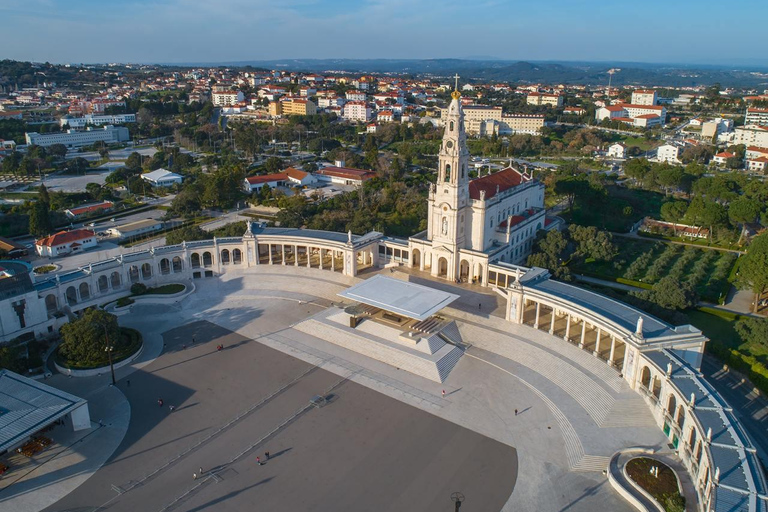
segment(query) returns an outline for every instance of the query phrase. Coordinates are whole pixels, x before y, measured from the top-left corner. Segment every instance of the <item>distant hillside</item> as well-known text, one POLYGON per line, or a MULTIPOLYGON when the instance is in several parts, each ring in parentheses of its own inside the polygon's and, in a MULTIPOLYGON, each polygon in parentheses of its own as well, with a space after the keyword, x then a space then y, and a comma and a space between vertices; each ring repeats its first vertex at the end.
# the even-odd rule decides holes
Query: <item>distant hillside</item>
POLYGON ((446 77, 459 73, 463 78, 490 81, 561 83, 595 85, 608 83, 608 69, 618 67, 622 70, 612 78, 615 85, 685 86, 708 85, 720 82, 723 86, 740 87, 768 88, 768 68, 762 69, 741 68, 735 69, 713 66, 680 66, 638 63, 575 63, 545 62, 537 63, 521 61, 442 59, 416 60, 386 59, 286 59, 280 60, 215 63, 233 66, 254 66, 272 69, 319 72, 332 71, 344 71, 352 73, 384 73, 441 76, 446 77))

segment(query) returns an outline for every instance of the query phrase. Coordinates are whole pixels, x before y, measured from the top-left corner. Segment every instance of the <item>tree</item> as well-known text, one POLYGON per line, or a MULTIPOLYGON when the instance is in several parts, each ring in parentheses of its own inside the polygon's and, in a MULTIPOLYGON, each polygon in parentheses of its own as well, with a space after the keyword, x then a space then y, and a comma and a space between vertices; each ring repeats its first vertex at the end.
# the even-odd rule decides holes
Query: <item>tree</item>
POLYGON ((656 283, 651 290, 646 292, 647 298, 664 309, 682 310, 693 306, 697 303, 695 291, 689 282, 681 282, 671 276, 665 276, 656 283))
POLYGON ((528 265, 545 268, 549 270, 555 277, 563 279, 570 279, 570 273, 568 267, 562 265, 562 256, 568 244, 564 234, 558 230, 553 230, 539 235, 535 243, 535 251, 528 258, 528 265))
POLYGON ((116 316, 98 308, 93 308, 85 311, 80 318, 68 323, 61 327, 62 342, 59 348, 60 353, 70 361, 85 365, 100 365, 105 359, 107 344, 114 346, 121 342, 120 331, 116 316))
POLYGON ((761 205, 758 201, 741 196, 742 197, 730 203, 728 209, 728 215, 731 222, 735 224, 755 222, 759 217, 762 209, 761 205))
POLYGON ((66 146, 62 144, 53 144, 47 148, 48 154, 57 157, 62 158, 66 156, 68 150, 66 146))
POLYGON ((166 245, 174 245, 179 244, 185 241, 190 242, 190 241, 212 239, 213 235, 204 231, 198 226, 189 226, 168 232, 166 236, 166 245))
MULTIPOLYGON (((737 281, 741 288, 749 288, 759 297, 768 286, 768 232, 764 232, 753 239, 747 250, 747 254, 741 257, 737 281)), ((755 300, 755 312, 757 309, 758 300, 755 300)))
POLYGON ((29 230, 31 234, 39 237, 44 236, 52 232, 53 228, 50 217, 49 203, 41 201, 36 201, 33 205, 29 213, 29 230))
POLYGON ((268 173, 272 174, 280 171, 283 167, 283 163, 281 159, 277 157, 269 157, 265 163, 265 167, 268 173))
POLYGON ((39 188, 39 201, 44 203, 50 205, 50 197, 47 188, 44 184, 41 184, 39 188))
POLYGON ((768 319, 764 318, 741 317, 734 326, 736 331, 745 343, 747 343, 768 348, 768 319))
POLYGON ((660 211, 662 219, 668 222, 677 223, 683 218, 688 208, 688 203, 684 201, 673 201, 662 204, 660 211))
POLYGON ((594 226, 569 225, 568 231, 571 240, 576 246, 575 255, 602 261, 611 261, 618 253, 618 247, 613 243, 611 234, 604 231, 600 231, 594 226))

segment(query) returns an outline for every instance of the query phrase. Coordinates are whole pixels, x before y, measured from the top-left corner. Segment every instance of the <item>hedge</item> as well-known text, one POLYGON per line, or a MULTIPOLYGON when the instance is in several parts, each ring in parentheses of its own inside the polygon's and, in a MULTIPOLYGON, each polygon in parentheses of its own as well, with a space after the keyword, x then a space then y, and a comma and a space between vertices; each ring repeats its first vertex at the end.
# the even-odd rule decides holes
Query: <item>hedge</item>
MULTIPOLYGON (((120 362, 135 354, 141 347, 143 343, 143 338, 140 332, 134 329, 125 327, 120 327, 121 337, 124 343, 120 350, 113 352, 112 358, 113 364, 120 362)), ((65 368, 84 370, 105 367, 109 365, 108 357, 105 355, 104 360, 100 361, 98 365, 88 364, 80 364, 62 358, 58 348, 55 354, 57 364, 65 368)))

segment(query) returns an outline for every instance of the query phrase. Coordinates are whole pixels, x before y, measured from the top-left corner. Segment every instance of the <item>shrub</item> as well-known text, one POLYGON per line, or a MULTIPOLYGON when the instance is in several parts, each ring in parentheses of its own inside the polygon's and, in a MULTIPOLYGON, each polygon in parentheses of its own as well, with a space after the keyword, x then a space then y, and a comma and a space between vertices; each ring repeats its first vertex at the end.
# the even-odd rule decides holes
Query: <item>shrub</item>
POLYGON ((141 283, 136 283, 131 286, 130 290, 133 295, 141 295, 147 292, 147 286, 141 283))
POLYGON ((116 306, 119 307, 124 307, 133 304, 135 301, 129 297, 120 297, 116 302, 116 306))

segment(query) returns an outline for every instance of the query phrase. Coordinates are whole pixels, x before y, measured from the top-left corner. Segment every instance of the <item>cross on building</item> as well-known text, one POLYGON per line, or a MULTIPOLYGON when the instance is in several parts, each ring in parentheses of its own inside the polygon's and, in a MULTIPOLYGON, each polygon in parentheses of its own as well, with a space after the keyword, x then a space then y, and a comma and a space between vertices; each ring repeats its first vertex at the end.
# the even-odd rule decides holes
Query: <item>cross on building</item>
POLYGON ((457 74, 453 77, 455 80, 455 90, 458 90, 458 79, 461 77, 457 74))

